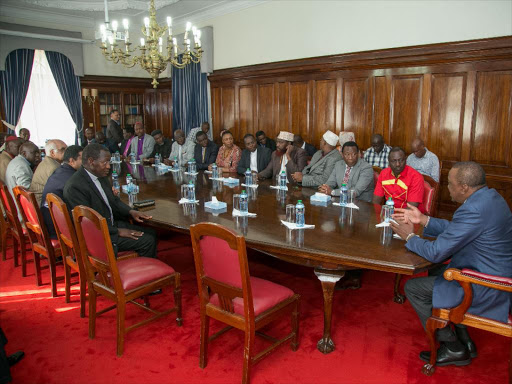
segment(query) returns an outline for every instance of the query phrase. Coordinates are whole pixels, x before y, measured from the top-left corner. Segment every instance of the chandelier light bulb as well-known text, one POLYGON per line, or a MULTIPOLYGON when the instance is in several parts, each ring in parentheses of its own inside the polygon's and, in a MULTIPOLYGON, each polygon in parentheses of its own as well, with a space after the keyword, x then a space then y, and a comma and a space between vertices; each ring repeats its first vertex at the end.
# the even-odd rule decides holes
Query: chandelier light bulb
POLYGON ((105 24, 101 24, 100 27, 100 31, 101 33, 105 33, 106 29, 106 28, 105 24))
POLYGON ((109 44, 112 45, 113 45, 114 41, 114 39, 112 35, 111 34, 108 38, 109 44))
POLYGON ((167 18, 167 24, 169 28, 172 26, 172 19, 169 15, 167 18))
POLYGON ((146 28, 149 28, 149 23, 150 21, 148 17, 145 17, 144 20, 144 24, 146 28))
POLYGON ((117 32, 118 26, 118 22, 115 20, 113 20, 112 23, 112 28, 114 32, 117 32))
POLYGON ((145 41, 143 37, 142 39, 141 37, 140 42, 141 47, 144 47, 145 45, 145 41))
POLYGON ((125 30, 128 30, 129 26, 129 22, 128 19, 123 19, 123 26, 125 30))

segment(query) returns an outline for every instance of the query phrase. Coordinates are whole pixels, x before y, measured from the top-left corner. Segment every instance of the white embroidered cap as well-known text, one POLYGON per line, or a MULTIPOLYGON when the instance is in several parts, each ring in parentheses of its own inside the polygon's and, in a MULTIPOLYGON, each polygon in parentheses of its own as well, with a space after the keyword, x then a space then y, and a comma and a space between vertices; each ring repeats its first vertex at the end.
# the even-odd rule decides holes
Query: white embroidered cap
POLYGON ((289 132, 284 131, 280 131, 279 135, 278 135, 277 139, 285 140, 286 141, 293 142, 294 136, 294 134, 289 132))
POLYGON ((327 143, 328 144, 334 147, 337 145, 339 140, 337 135, 331 131, 326 131, 323 136, 323 138, 327 143))

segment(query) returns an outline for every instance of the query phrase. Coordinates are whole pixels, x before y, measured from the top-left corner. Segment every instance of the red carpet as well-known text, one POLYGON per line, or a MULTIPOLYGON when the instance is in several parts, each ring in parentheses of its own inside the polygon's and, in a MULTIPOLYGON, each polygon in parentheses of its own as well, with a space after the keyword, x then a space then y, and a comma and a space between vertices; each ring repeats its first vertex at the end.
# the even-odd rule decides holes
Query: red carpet
MULTIPOLYGON (((203 370, 198 367, 199 343, 199 309, 192 251, 187 237, 177 236, 161 242, 159 256, 182 274, 184 325, 180 329, 171 315, 127 334, 123 358, 116 358, 115 312, 110 312, 98 318, 95 340, 88 339, 88 320, 79 318, 79 295, 75 284, 71 304, 65 304, 63 283, 59 284, 59 297, 51 299, 48 274, 45 270, 43 287, 36 288, 32 263, 28 268, 29 277, 21 278, 21 268, 14 269, 11 253, 6 262, 0 262, 0 324, 8 338, 7 354, 23 349, 26 357, 12 369, 13 383, 239 383, 241 378, 243 334, 233 329, 210 344, 208 366, 203 370)), ((282 346, 272 355, 254 366, 251 377, 252 383, 465 383, 506 383, 510 341, 503 337, 473 329, 469 330, 479 349, 479 357, 466 367, 438 367, 433 377, 426 377, 421 372, 422 363, 417 354, 427 347, 426 337, 410 304, 399 305, 392 302, 393 274, 367 271, 363 276, 363 287, 358 291, 337 292, 334 299, 333 334, 337 349, 329 355, 323 355, 315 348, 323 327, 321 287, 311 269, 295 266, 267 257, 250 255, 251 274, 286 285, 301 295, 300 344, 298 352, 292 352, 289 345, 282 346)), ((156 309, 172 305, 172 294, 167 291, 150 299, 156 309)), ((144 312, 130 305, 127 309, 127 325, 146 316, 144 312)), ((290 329, 289 318, 269 327, 269 334, 278 335, 290 329)), ((212 332, 220 328, 219 323, 211 322, 212 332)), ((257 340, 257 347, 266 346, 265 342, 257 340)), ((106 301, 100 301, 99 308, 106 306, 106 301)))

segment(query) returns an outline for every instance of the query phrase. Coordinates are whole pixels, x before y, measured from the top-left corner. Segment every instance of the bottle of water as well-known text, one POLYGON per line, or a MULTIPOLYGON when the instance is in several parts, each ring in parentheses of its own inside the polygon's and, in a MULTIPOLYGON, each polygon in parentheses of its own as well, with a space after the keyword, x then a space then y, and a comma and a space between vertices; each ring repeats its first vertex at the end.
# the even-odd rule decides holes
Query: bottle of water
POLYGON ((174 161, 173 168, 174 170, 179 171, 180 167, 180 165, 177 157, 174 157, 174 161))
POLYGON ((191 180, 189 183, 189 195, 188 199, 191 201, 195 201, 196 200, 195 195, 195 185, 191 180))
POLYGON ((41 156, 39 157, 41 157, 41 161, 43 161, 45 157, 45 152, 43 151, 40 152, 41 156))
POLYGON ((155 166, 158 167, 160 165, 161 161, 160 153, 159 155, 158 152, 155 156, 155 166))
POLYGON ((242 192, 240 195, 240 200, 239 205, 240 203, 240 215, 245 216, 249 215, 248 214, 248 196, 245 190, 242 190, 242 192))
POLYGON ((195 159, 192 158, 188 163, 188 172, 189 174, 193 174, 196 173, 196 164, 195 159))
POLYGON ((394 202, 392 198, 393 197, 389 197, 385 204, 386 205, 391 207, 390 210, 390 216, 394 214, 394 202))
POLYGON ((213 162, 212 167, 212 178, 216 179, 219 177, 218 168, 218 167, 215 162, 214 164, 213 162))
POLYGON ((136 157, 134 152, 131 152, 130 155, 130 163, 132 163, 132 164, 136 162, 136 157))
POLYGON ((132 186, 132 182, 133 178, 132 178, 131 174, 127 174, 126 177, 127 192, 128 194, 131 193, 132 186))
POLYGON ((118 178, 118 175, 116 171, 113 171, 112 176, 112 185, 115 190, 118 191, 120 190, 120 186, 118 178))
POLYGON ((298 200, 298 201, 295 208, 296 212, 296 223, 297 227, 304 227, 305 221, 305 208, 303 202, 302 204, 302 200, 298 200))
POLYGON ((116 151, 115 155, 114 153, 114 159, 116 163, 119 163, 120 161, 120 155, 119 151, 116 151))
POLYGON ((346 185, 347 184, 342 184, 340 192, 340 205, 345 206, 348 204, 348 189, 346 185))
POLYGON ((251 171, 248 167, 245 173, 245 184, 248 186, 252 186, 253 184, 253 176, 251 171))
POLYGON ((286 189, 287 178, 286 175, 285 171, 283 170, 279 176, 279 187, 282 189, 286 189))

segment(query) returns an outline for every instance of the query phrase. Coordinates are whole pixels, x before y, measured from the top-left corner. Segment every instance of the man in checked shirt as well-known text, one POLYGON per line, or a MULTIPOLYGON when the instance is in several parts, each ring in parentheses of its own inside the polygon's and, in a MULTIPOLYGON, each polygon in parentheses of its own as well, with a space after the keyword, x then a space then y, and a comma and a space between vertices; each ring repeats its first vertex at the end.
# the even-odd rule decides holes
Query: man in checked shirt
POLYGON ((371 147, 365 151, 364 156, 364 160, 373 166, 383 169, 388 167, 388 157, 391 150, 391 147, 385 144, 384 141, 383 136, 379 134, 374 134, 371 139, 371 147))

